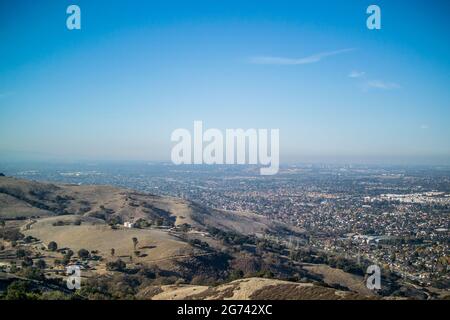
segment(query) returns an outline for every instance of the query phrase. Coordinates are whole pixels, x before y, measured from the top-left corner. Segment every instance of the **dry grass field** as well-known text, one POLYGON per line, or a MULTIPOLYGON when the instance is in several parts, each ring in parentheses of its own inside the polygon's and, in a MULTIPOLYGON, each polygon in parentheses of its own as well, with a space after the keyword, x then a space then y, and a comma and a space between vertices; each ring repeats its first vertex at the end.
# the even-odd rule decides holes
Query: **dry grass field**
POLYGON ((124 228, 112 229, 100 220, 83 218, 81 225, 74 225, 54 226, 53 223, 59 221, 72 222, 79 218, 72 216, 61 216, 42 219, 33 224, 29 230, 23 230, 24 234, 32 236, 41 240, 45 245, 54 240, 60 248, 69 248, 75 252, 82 248, 92 251, 98 251, 100 255, 106 258, 111 257, 111 249, 114 248, 116 257, 133 256, 133 262, 149 263, 177 256, 187 255, 193 252, 188 244, 180 241, 161 230, 141 229, 130 229, 124 228), (140 253, 140 257, 136 257, 134 254, 133 236, 138 239, 138 244, 136 248, 140 253))
POLYGON ((303 268, 315 274, 322 276, 325 283, 332 285, 337 284, 346 287, 352 291, 357 292, 363 295, 367 295, 369 296, 374 295, 373 291, 369 290, 366 286, 363 277, 348 273, 342 270, 338 269, 325 265, 311 265, 304 265, 303 268))
POLYGON ((42 216, 46 216, 51 215, 51 212, 34 207, 25 201, 21 201, 16 198, 6 194, 0 193, 0 217, 5 217, 3 218, 10 219, 20 217, 42 216))

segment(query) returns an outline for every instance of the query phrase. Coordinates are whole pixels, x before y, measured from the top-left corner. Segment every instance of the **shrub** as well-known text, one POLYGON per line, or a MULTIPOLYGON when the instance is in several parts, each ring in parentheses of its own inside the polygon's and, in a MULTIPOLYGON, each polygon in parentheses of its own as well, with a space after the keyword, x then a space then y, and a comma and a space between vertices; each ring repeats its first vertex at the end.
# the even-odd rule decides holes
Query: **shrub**
POLYGON ((117 260, 112 262, 108 262, 106 265, 106 269, 109 271, 116 271, 123 272, 126 268, 126 263, 119 259, 117 260))

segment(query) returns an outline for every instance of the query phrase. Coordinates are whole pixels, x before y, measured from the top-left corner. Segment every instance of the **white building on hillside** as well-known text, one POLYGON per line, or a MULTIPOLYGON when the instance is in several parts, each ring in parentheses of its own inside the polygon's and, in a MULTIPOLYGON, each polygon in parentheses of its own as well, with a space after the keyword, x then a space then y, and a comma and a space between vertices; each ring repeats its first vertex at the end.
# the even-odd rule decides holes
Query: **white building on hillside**
POLYGON ((134 227, 134 223, 132 222, 127 221, 125 222, 124 223, 124 227, 128 228, 132 228, 134 227))

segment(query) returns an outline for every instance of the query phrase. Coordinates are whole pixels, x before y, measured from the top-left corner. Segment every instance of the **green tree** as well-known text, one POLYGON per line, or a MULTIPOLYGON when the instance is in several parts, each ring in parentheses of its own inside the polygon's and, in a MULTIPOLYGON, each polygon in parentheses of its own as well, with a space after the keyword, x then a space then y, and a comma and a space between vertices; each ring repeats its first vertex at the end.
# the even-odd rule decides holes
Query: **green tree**
POLYGON ((242 279, 244 276, 244 274, 242 270, 234 270, 230 273, 229 278, 230 282, 231 281, 239 279, 242 279))
POLYGON ((19 258, 23 258, 27 256, 29 254, 23 249, 17 249, 16 252, 16 257, 19 258))
POLYGON ((46 262, 42 259, 39 259, 36 263, 36 267, 40 269, 45 269, 47 265, 46 266, 46 262))
POLYGON ((31 267, 33 264, 33 260, 29 257, 25 257, 23 261, 22 262, 22 266, 25 267, 31 267))
POLYGON ((111 256, 114 257, 115 253, 115 249, 113 248, 111 248, 111 256))
POLYGON ((61 264, 65 265, 69 264, 70 260, 73 255, 74 254, 72 250, 69 249, 65 254, 62 259, 61 264))
POLYGON ((83 259, 87 259, 89 256, 89 251, 85 249, 80 249, 78 252, 78 256, 83 259))
POLYGON ((132 238, 134 249, 136 252, 136 248, 138 243, 138 239, 135 237, 132 238))
POLYGON ((64 257, 70 260, 70 259, 74 254, 74 253, 70 248, 66 253, 64 257))
POLYGON ((157 217, 155 224, 156 222, 156 226, 162 226, 164 223, 164 219, 163 219, 159 217, 158 219, 157 217))
POLYGON ((56 251, 58 247, 56 242, 52 241, 48 244, 48 249, 52 251, 56 251))

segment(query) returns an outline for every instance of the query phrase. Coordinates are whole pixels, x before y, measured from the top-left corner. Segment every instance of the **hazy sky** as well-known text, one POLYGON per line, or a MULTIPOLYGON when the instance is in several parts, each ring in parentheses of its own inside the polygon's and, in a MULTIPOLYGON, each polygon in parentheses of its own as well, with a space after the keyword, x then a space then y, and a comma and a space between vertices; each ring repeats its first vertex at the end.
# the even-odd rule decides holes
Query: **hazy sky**
POLYGON ((0 158, 120 159, 169 160, 171 147, 170 134, 176 128, 192 128, 194 120, 203 120, 205 128, 280 128, 281 162, 307 159, 338 158, 450 162, 450 85, 449 1, 397 1, 365 0, 275 1, 97 1, 42 1, 0 0, 0 158), (374 32, 366 28, 366 8, 374 2, 382 9, 382 29, 374 32), (82 30, 69 31, 66 27, 66 9, 72 3, 81 7, 82 30))

